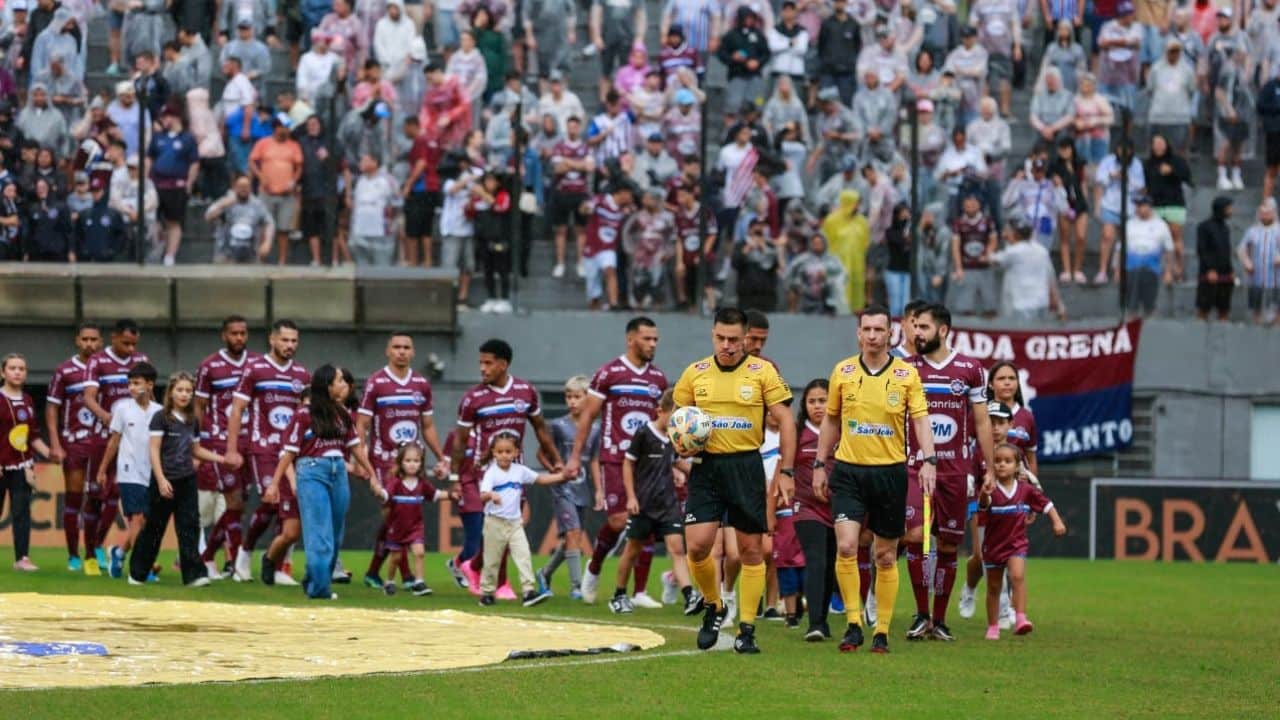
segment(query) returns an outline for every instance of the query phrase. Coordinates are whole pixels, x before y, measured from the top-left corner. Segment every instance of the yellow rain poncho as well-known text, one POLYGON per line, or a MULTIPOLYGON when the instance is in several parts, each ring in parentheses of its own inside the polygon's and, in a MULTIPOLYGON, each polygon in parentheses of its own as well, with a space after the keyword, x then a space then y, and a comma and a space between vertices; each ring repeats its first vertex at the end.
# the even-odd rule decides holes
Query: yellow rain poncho
POLYGON ((870 243, 870 228, 867 218, 858 212, 860 194, 854 190, 845 190, 840 193, 837 207, 824 218, 821 228, 828 241, 829 253, 840 260, 845 269, 847 306, 853 313, 864 308, 866 295, 865 283, 867 250, 870 243))

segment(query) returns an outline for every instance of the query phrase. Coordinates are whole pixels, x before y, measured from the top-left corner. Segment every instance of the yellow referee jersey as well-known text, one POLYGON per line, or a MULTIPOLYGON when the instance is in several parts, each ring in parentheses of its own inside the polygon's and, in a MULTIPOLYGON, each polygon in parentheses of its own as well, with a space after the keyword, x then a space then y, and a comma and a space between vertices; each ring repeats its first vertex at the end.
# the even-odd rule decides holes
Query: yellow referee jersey
POLYGON ((729 368, 719 367, 711 355, 688 366, 674 386, 673 397, 676 406, 695 406, 711 415, 714 429, 706 449, 710 454, 723 454, 759 450, 763 441, 765 409, 773 405, 785 402, 792 397, 790 390, 771 363, 763 359, 747 355, 737 366, 729 368))
POLYGON ((874 375, 865 366, 859 354, 836 363, 829 380, 827 414, 840 419, 841 432, 835 459, 852 464, 878 466, 906 462, 906 444, 905 425, 908 417, 915 418, 928 415, 928 409, 917 369, 899 358, 891 356, 888 364, 874 375))

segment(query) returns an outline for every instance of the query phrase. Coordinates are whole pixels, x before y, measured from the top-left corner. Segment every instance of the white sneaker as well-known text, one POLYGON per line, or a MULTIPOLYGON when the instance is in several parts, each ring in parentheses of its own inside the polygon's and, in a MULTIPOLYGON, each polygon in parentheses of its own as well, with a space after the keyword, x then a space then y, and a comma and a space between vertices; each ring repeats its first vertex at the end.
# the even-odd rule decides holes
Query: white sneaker
POLYGON ((490 299, 483 302, 479 309, 481 313, 492 313, 496 312, 497 301, 493 299, 490 299))
POLYGON ((975 591, 966 584, 962 587, 962 591, 958 609, 959 614, 961 618, 968 619, 972 618, 975 613, 975 591))
POLYGON ((282 571, 276 571, 274 575, 274 582, 276 585, 287 586, 298 586, 299 583, 290 575, 282 571))
POLYGON ((1218 190, 1230 190, 1234 189, 1234 185, 1229 178, 1224 168, 1219 168, 1217 187, 1218 190))
POLYGON ((494 312, 498 314, 512 314, 513 310, 513 306, 509 300, 497 300, 495 304, 494 312))
POLYGON ((209 577, 201 577, 187 583, 186 587, 193 588, 197 588, 209 586, 211 582, 209 577))
POLYGON ((645 592, 634 593, 631 599, 631 603, 635 607, 646 609, 660 609, 664 604, 654 599, 645 592))
POLYGON ((576 274, 579 279, 586 279, 586 269, 583 264, 580 262, 576 264, 576 274))
POLYGON ((608 606, 611 612, 615 614, 629 614, 634 611, 634 607, 630 599, 624 595, 620 595, 610 599, 608 606))
POLYGON ((211 580, 222 580, 223 578, 221 570, 213 561, 205 562, 207 573, 207 577, 211 580))
POLYGON ((565 267, 563 263, 557 263, 554 267, 551 274, 553 278, 558 279, 563 278, 565 271, 565 267))
POLYGON ((251 582, 253 579, 251 570, 252 564, 252 552, 242 547, 237 554, 233 576, 233 580, 237 582, 251 582))
POLYGON ((168 256, 166 255, 163 259, 163 266, 168 267, 173 267, 175 264, 175 258, 172 256, 168 256))
POLYGON ((1234 190, 1242 190, 1246 187, 1242 177, 1241 167, 1237 166, 1232 170, 1231 180, 1234 190))
POLYGON ((672 604, 676 602, 679 597, 680 590, 673 572, 669 570, 662 572, 661 579, 663 585, 662 604, 672 604))
POLYGON ((594 604, 597 598, 599 575, 586 571, 583 576, 581 591, 582 589, 583 602, 587 604, 594 604))
POLYGON ((1007 595, 1006 593, 1001 593, 1000 605, 998 615, 998 625, 1001 630, 1008 630, 1012 628, 1015 620, 1015 614, 1007 595))
POLYGON ((726 619, 722 622, 722 626, 732 626, 737 616, 737 605, 738 601, 736 593, 729 593, 724 596, 724 601, 727 612, 726 619))
POLYGON ((874 627, 877 621, 878 617, 876 597, 874 591, 868 593, 866 601, 864 605, 864 621, 866 628, 874 627))

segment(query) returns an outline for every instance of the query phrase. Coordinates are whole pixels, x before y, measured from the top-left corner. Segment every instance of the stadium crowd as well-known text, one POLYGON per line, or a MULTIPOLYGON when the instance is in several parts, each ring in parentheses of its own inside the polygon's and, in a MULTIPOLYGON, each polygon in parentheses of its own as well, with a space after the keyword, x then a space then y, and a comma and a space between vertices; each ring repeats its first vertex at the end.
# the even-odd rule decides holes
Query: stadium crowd
POLYGON ((172 265, 198 206, 215 233, 212 261, 286 263, 292 245, 305 244, 311 264, 440 265, 461 270, 459 306, 509 313, 512 273, 527 273, 533 244, 553 246, 555 279, 582 279, 592 308, 714 307, 721 296, 767 311, 845 314, 878 300, 899 316, 913 290, 960 313, 1038 318, 1066 313, 1057 292, 1063 285, 1107 284, 1125 266, 1131 310, 1150 314, 1162 284, 1182 280, 1188 264, 1188 223, 1195 229, 1199 315, 1227 317, 1233 287, 1245 283, 1255 319, 1274 319, 1280 256, 1273 193, 1280 156, 1280 10, 1275 0, 976 0, 964 7, 945 0, 665 0, 417 0, 233 0, 211 2, 8 0, 4 6, 0 78, 0 252, 7 260, 112 261, 142 255, 172 265), (1232 196, 1245 189, 1241 166, 1261 140, 1265 143, 1263 202, 1253 225, 1237 244, 1228 227, 1232 196), (1187 217, 1194 155, 1210 145, 1220 197, 1210 217, 1187 217), (109 22, 110 87, 90 93, 89 20, 104 11, 109 22), (1032 87, 1029 112, 1014 116, 1013 88, 1032 87), (1087 266, 1089 225, 1099 225, 1100 250, 1087 266), (598 68, 598 83, 572 88, 583 67, 598 68), (1013 148, 1019 124, 1032 131, 1029 147, 1013 148), (472 275, 484 278, 484 294, 471 292, 472 275), (1128 254, 1117 256, 1122 224, 1128 254))
POLYGON ((712 353, 689 364, 673 383, 656 363, 660 328, 641 315, 626 322, 624 351, 588 376, 574 376, 564 383, 565 417, 547 419, 538 390, 513 373, 514 348, 497 338, 478 347, 479 383, 463 392, 454 425, 442 442, 434 422, 432 384, 413 369, 415 350, 410 334, 393 332, 386 342, 387 365, 361 383, 338 363, 308 370, 295 359, 302 335, 289 319, 272 323, 263 355, 252 351, 248 321, 232 314, 223 321, 219 347, 190 372, 174 371, 160 390, 137 323, 122 318, 108 331, 84 323, 74 337, 75 354, 56 368, 42 413, 26 390, 27 360, 14 352, 3 357, 0 463, 11 510, 16 571, 38 572, 28 553, 35 459, 60 463, 65 490, 61 519, 70 572, 125 578, 136 586, 159 581, 158 554, 171 517, 176 529, 180 581, 196 589, 217 580, 253 581, 258 543, 275 529, 257 567, 257 579, 268 585, 298 586, 290 563, 295 543, 306 546, 303 592, 314 600, 337 600, 331 583, 352 581, 338 561, 351 501, 350 477, 366 480, 384 515, 363 584, 390 595, 402 587, 420 597, 433 593, 424 580, 425 510, 430 503, 452 502, 462 523, 463 547, 445 562, 458 587, 473 592, 485 608, 505 599, 533 606, 548 600, 557 567, 567 565, 571 599, 597 602, 606 557, 626 538, 608 608, 620 615, 676 603, 686 615, 704 614, 697 646, 713 647, 724 623, 739 619, 735 651, 754 654, 757 617, 797 628, 807 618, 806 642, 830 638, 829 612, 848 616, 840 651, 855 651, 873 626, 872 652, 887 652, 902 550, 917 610, 906 638, 955 640, 945 620, 955 582, 963 576, 959 615, 973 617, 978 583, 986 575, 988 640, 1007 628, 1026 635, 1026 525, 1045 513, 1059 536, 1067 530, 1036 480, 1037 430, 1011 362, 986 366, 950 348, 951 313, 941 304, 914 299, 903 316, 901 345, 890 348, 890 316, 884 305, 865 307, 857 319, 859 354, 835 362, 830 377, 809 380, 797 400, 777 365, 764 354, 770 330, 766 314, 721 306, 711 322, 712 353), (550 484, 561 543, 545 566, 534 572, 526 530, 525 485, 550 484), (661 601, 647 591, 657 541, 666 545, 673 567, 661 575, 661 601), (536 437, 538 473, 521 462, 528 429, 536 437), (587 511, 606 513, 594 540, 586 534, 587 511), (958 554, 968 533, 972 552, 961 574, 958 554), (508 556, 518 568, 520 595, 507 578, 508 556))

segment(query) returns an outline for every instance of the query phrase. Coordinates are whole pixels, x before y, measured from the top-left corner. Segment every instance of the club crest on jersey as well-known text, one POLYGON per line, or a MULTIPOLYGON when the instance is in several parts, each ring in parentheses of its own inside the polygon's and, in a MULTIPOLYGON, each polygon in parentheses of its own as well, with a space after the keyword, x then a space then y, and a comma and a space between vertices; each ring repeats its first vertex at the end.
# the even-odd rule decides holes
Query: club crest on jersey
POLYGON ((662 390, 658 386, 654 384, 650 384, 647 389, 648 395, 653 399, 658 399, 662 394, 662 390))
POLYGON ((424 395, 420 392, 413 392, 412 399, 415 404, 425 404, 425 399, 424 395))
POLYGON ((750 401, 754 394, 754 388, 749 385, 744 385, 739 387, 739 397, 744 401, 750 401))
POLYGON ((894 377, 900 379, 905 379, 909 377, 910 373, 909 369, 903 368, 899 368, 894 370, 894 377))
POLYGON ((295 378, 292 382, 292 390, 296 393, 301 393, 305 390, 305 386, 303 382, 295 378))
POLYGON ((524 413, 529 409, 529 404, 525 401, 517 399, 513 402, 513 406, 517 413, 524 413))
POLYGON ((710 367, 710 363, 706 361, 702 361, 694 364, 694 369, 700 371, 708 369, 710 367))
POLYGON ((840 369, 841 374, 846 375, 852 374, 855 370, 855 365, 851 363, 843 365, 840 369))
POLYGON ((950 384, 951 392, 955 395, 963 395, 967 392, 968 388, 967 384, 962 379, 953 379, 950 384))
POLYGON ((16 418, 18 422, 25 422, 28 420, 29 416, 28 412, 24 409, 18 409, 16 413, 16 418))
POLYGON ((915 508, 909 505, 906 507, 905 518, 910 519, 915 516, 915 508))
POLYGON ((762 368, 762 364, 758 362, 752 362, 748 364, 747 369, 750 371, 757 371, 762 368))

